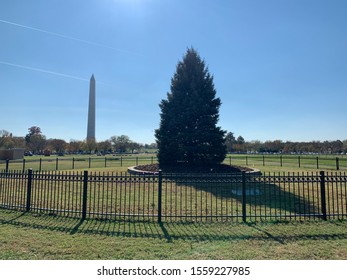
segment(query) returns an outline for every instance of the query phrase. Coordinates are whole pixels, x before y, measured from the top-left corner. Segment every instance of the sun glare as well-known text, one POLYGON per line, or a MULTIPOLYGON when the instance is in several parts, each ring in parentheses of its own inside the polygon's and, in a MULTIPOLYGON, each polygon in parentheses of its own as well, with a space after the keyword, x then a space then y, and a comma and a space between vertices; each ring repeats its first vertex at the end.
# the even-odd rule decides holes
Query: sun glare
POLYGON ((153 0, 113 0, 117 7, 118 7, 125 11, 124 12, 132 14, 138 16, 140 16, 146 13, 146 9, 148 6, 152 1, 153 0))

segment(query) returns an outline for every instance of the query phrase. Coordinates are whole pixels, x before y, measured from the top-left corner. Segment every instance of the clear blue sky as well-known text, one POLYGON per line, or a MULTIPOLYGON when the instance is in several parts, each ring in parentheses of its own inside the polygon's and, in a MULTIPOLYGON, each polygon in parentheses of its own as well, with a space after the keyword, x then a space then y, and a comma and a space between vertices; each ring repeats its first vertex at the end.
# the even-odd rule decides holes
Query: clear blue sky
POLYGON ((299 141, 347 139, 347 1, 343 0, 252 0, 70 0, 12 0, 2 1, 0 12, 0 101, 0 128, 11 132, 17 136, 24 136, 31 125, 39 126, 47 138, 75 139, 84 140, 86 136, 89 80, 93 72, 96 79, 96 137, 98 141, 109 139, 113 135, 128 135, 132 140, 142 143, 155 142, 154 131, 159 126, 160 116, 159 104, 169 90, 171 80, 177 64, 189 46, 196 48, 214 76, 215 87, 222 102, 219 125, 226 130, 242 136, 247 140, 284 140, 299 141))

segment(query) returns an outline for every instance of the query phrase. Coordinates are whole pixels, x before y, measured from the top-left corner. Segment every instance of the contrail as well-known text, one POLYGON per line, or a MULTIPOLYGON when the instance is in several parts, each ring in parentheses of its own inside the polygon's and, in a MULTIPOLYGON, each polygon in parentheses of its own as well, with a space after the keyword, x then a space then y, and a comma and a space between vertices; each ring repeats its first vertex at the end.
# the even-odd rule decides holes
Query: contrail
MULTIPOLYGON (((68 78, 89 82, 89 79, 87 79, 71 75, 61 73, 44 69, 27 66, 13 63, 2 61, 0 61, 0 64, 19 68, 28 70, 40 72, 63 77, 68 78)), ((117 88, 112 84, 107 83, 100 81, 95 82, 99 85, 105 85, 107 86, 117 88)))
POLYGON ((89 81, 90 80, 79 77, 70 75, 57 72, 47 70, 23 65, 11 63, 10 62, 0 61, 0 64, 11 66, 24 69, 35 71, 39 72, 46 73, 63 77, 70 78, 78 80, 87 81, 89 81))
POLYGON ((107 45, 101 44, 94 42, 77 38, 69 36, 54 32, 49 31, 42 29, 20 24, 13 22, 0 19, 0 22, 3 23, 23 28, 39 32, 45 33, 51 35, 60 37, 66 39, 72 40, 83 43, 99 47, 111 49, 117 51, 135 55, 142 56, 141 54, 124 50, 112 47, 107 45))

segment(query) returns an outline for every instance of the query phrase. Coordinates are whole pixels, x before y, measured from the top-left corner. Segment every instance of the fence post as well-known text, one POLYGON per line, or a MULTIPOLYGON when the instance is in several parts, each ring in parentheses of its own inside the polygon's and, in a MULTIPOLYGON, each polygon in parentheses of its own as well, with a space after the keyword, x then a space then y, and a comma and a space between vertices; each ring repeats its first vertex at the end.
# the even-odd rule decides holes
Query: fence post
POLYGON ((326 203, 326 198, 325 181, 325 176, 324 171, 320 171, 320 182, 321 200, 322 215, 324 220, 327 220, 326 203))
POLYGON ((40 158, 39 163, 39 171, 41 171, 42 167, 42 158, 40 158))
POLYGON ((136 166, 138 166, 138 157, 136 157, 136 166))
POLYGON ((26 207, 26 211, 29 212, 31 207, 31 198, 32 182, 32 175, 33 171, 32 169, 28 169, 28 173, 27 190, 27 194, 26 207))
POLYGON ((24 173, 25 170, 25 165, 26 161, 24 157, 23 159, 23 168, 22 169, 24 173))
POLYGON ((280 155, 280 166, 282 167, 283 166, 282 155, 280 155))
POLYGON ((246 222, 246 175, 244 171, 242 173, 242 221, 245 222, 246 222))
POLYGON ((162 170, 159 170, 159 175, 158 180, 159 178, 158 185, 158 223, 162 223, 162 170))
POLYGON ((336 170, 339 170, 339 159, 340 158, 336 157, 336 170))
POLYGON ((85 170, 84 172, 83 181, 83 191, 82 208, 82 220, 84 220, 86 219, 87 205, 87 197, 88 179, 88 171, 85 170))
POLYGON ((56 170, 58 170, 58 158, 56 158, 56 170))
POLYGON ((301 168, 301 159, 299 155, 298 158, 298 167, 301 168))
POLYGON ((263 154, 263 166, 265 166, 265 156, 263 154))
POLYGON ((319 157, 317 155, 316 160, 317 169, 319 169, 319 157))
POLYGON ((6 159, 6 168, 5 166, 6 174, 9 170, 9 159, 6 159))
POLYGON ((122 157, 121 155, 120 162, 122 168, 122 157))
POLYGON ((88 165, 90 169, 91 167, 91 157, 89 157, 89 165, 88 165))
POLYGON ((248 156, 246 156, 246 166, 248 166, 248 156))
POLYGON ((74 169, 75 163, 75 158, 73 156, 72 161, 72 169, 74 169))
POLYGON ((105 169, 107 166, 107 159, 105 155, 105 169))

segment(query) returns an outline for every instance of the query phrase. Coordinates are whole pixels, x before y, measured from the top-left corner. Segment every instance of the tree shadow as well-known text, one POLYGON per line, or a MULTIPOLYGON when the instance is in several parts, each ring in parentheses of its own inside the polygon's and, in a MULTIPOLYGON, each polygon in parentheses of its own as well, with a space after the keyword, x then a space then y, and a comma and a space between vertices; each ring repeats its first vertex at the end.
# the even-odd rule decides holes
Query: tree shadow
MULTIPOLYGON (((271 218, 314 217, 323 217, 321 207, 319 181, 313 178, 306 185, 294 178, 271 177, 253 176, 246 176, 245 181, 245 189, 243 190, 242 176, 227 176, 219 175, 209 176, 196 175, 192 176, 169 176, 165 179, 170 183, 174 182, 178 189, 193 188, 198 192, 212 194, 217 204, 223 202, 217 202, 224 200, 234 201, 241 205, 245 201, 247 216, 264 219, 271 218)), ((164 187, 166 182, 164 178, 164 187)))

